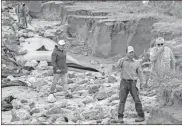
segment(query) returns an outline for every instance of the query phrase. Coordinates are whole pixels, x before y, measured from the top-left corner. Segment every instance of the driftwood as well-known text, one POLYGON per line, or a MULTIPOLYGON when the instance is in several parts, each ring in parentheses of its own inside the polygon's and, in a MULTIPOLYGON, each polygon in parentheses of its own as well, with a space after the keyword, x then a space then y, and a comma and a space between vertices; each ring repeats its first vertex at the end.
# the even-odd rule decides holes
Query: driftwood
POLYGON ((13 80, 15 81, 3 82, 2 81, 1 88, 13 86, 23 86, 28 87, 27 83, 24 82, 19 80, 13 80))
POLYGON ((68 67, 80 69, 85 70, 96 72, 100 72, 98 70, 90 67, 87 67, 73 63, 67 63, 67 65, 68 67))
POLYGON ((3 59, 7 61, 11 62, 17 66, 22 66, 14 60, 9 58, 6 56, 2 56, 2 60, 3 59))
POLYGON ((9 77, 7 76, 12 75, 14 77, 18 77, 26 75, 29 75, 31 73, 14 73, 6 72, 2 72, 1 77, 4 78, 9 77))

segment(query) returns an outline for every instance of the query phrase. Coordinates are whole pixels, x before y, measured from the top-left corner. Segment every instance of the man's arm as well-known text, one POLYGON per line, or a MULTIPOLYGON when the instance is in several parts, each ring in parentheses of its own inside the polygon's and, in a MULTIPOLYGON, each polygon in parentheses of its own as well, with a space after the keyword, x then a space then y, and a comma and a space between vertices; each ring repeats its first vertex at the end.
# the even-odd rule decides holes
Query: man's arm
POLYGON ((120 58, 116 64, 113 64, 112 69, 112 70, 116 71, 119 71, 121 69, 123 60, 123 57, 121 60, 120 58), (118 70, 118 69, 119 69, 119 70, 118 70))
POLYGON ((155 47, 153 50, 152 48, 150 55, 150 59, 152 62, 156 61, 161 52, 165 49, 163 48, 162 48, 158 50, 157 51, 155 47))
POLYGON ((144 79, 143 76, 144 78, 142 68, 140 63, 138 63, 139 65, 137 69, 137 73, 139 80, 140 78, 141 85, 145 84, 144 83, 144 79))
POLYGON ((173 53, 170 48, 170 53, 171 63, 171 67, 174 73, 175 73, 175 61, 176 63, 175 58, 173 53))
POLYGON ((116 66, 117 69, 121 69, 122 67, 123 62, 123 58, 121 59, 119 59, 115 66, 116 66))
POLYGON ((57 55, 54 51, 52 54, 52 65, 55 72, 57 69, 56 58, 57 60, 57 55))
POLYGON ((25 8, 26 16, 29 12, 29 10, 28 6, 25 6, 25 8))

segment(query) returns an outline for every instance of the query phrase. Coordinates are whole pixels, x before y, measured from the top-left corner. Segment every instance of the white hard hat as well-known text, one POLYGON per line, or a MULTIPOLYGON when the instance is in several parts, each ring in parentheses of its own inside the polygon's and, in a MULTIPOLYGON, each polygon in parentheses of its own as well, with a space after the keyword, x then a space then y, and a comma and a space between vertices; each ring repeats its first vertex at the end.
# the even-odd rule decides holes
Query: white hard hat
POLYGON ((63 40, 61 40, 57 43, 60 45, 65 45, 65 41, 63 40))
POLYGON ((156 39, 156 43, 164 43, 164 38, 163 37, 159 37, 156 39))
POLYGON ((134 49, 132 46, 128 46, 127 52, 129 53, 135 50, 134 49))

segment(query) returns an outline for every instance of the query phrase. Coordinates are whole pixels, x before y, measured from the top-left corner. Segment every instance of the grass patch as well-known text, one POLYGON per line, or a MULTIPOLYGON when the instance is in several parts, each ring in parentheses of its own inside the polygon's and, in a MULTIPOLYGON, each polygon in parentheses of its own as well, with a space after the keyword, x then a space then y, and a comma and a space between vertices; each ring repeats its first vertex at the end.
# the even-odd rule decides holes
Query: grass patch
POLYGON ((165 77, 166 78, 160 79, 158 77, 158 83, 159 81, 160 85, 158 89, 157 98, 161 106, 170 106, 175 105, 173 104, 180 105, 181 107, 182 103, 182 74, 170 74, 165 77))

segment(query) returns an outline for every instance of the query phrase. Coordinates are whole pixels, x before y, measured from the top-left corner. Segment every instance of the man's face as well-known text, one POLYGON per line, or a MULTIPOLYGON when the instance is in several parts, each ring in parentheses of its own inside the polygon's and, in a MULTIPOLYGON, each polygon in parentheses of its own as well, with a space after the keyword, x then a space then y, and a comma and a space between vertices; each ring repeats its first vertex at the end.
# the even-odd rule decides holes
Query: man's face
POLYGON ((156 42, 156 47, 159 48, 163 47, 164 45, 164 43, 159 41, 160 42, 156 42))
POLYGON ((127 55, 129 58, 134 58, 134 51, 130 52, 128 52, 127 55))
POLYGON ((65 46, 63 45, 59 45, 58 43, 58 49, 63 50, 64 50, 65 46))

